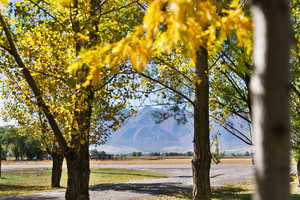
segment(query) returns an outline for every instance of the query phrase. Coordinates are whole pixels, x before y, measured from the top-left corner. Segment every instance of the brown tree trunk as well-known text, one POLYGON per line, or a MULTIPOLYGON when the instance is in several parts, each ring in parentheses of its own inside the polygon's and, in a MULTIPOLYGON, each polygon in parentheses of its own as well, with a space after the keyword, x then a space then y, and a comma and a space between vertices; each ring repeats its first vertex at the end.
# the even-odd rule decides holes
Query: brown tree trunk
POLYGON ((298 183, 298 187, 300 187, 300 159, 298 160, 297 161, 297 171, 298 183))
POLYGON ((67 153, 66 158, 67 163, 68 177, 66 195, 66 200, 89 200, 89 189, 88 191, 89 183, 89 177, 90 173, 89 164, 89 146, 88 142, 83 145, 80 145, 80 149, 77 149, 71 150, 67 153))
POLYGON ((2 146, 0 143, 0 178, 2 178, 2 146))
POLYGON ((193 200, 209 200, 211 195, 210 182, 210 174, 211 156, 210 149, 209 126, 209 109, 208 102, 209 94, 208 71, 208 54, 205 49, 201 48, 198 52, 198 56, 196 66, 196 73, 198 77, 199 81, 196 85, 195 94, 194 117, 194 154, 192 162, 193 178, 193 200))
POLYGON ((60 187, 60 183, 62 172, 62 168, 64 156, 58 153, 52 153, 52 162, 53 160, 52 166, 52 170, 51 183, 51 187, 55 188, 56 187, 60 187))
MULTIPOLYGON (((75 131, 79 133, 78 135, 74 135, 73 134, 71 144, 76 147, 69 150, 66 155, 68 174, 67 189, 65 197, 66 197, 66 200, 89 200, 89 177, 90 173, 89 156, 89 137, 90 123, 92 111, 92 104, 94 95, 94 91, 92 86, 87 86, 89 87, 76 89, 76 93, 78 101, 76 104, 76 107, 81 107, 85 104, 85 109, 81 108, 74 112, 74 117, 76 120, 79 128, 75 131)), ((79 55, 79 53, 83 47, 90 47, 94 44, 96 37, 94 33, 97 29, 94 25, 94 29, 90 31, 90 34, 92 41, 86 42, 80 41, 75 34, 75 44, 76 55, 79 55)), ((78 0, 73 0, 73 18, 74 20, 72 26, 74 32, 79 33, 82 31, 80 25, 80 19, 78 10, 79 2, 78 0)), ((83 67, 76 73, 77 79, 77 84, 75 85, 80 85, 85 82, 89 71, 88 67, 83 67)), ((90 12, 91 16, 95 17, 96 13, 96 7, 99 5, 100 1, 94 0, 90 0, 90 12)), ((93 19, 91 24, 95 25, 93 19)))
POLYGON ((89 200, 89 177, 90 173, 89 156, 89 134, 90 124, 92 109, 93 95, 93 91, 91 91, 89 87, 85 88, 87 96, 84 95, 86 106, 87 104, 87 109, 81 111, 75 112, 76 119, 79 126, 78 129, 79 135, 73 136, 71 143, 76 147, 74 148, 70 148, 65 157, 67 162, 68 178, 67 183, 66 200, 89 200))
POLYGON ((255 38, 254 53, 255 67, 250 86, 252 95, 253 131, 255 138, 255 153, 256 193, 253 198, 256 200, 287 200, 291 199, 290 194, 289 180, 290 162, 290 146, 289 123, 289 108, 288 99, 289 95, 288 91, 289 87, 289 67, 288 69, 290 46, 290 21, 288 0, 257 0, 253 2, 252 10, 255 24, 255 38))

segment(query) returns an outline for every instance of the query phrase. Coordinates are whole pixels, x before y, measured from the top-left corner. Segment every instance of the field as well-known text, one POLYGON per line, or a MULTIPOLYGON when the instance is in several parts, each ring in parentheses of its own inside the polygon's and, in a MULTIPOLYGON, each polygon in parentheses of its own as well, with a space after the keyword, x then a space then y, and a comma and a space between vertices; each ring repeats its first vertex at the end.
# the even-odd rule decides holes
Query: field
MULTIPOLYGON (((105 199, 118 195, 122 195, 112 199, 114 200, 122 200, 121 196, 125 198, 133 193, 140 195, 135 199, 144 200, 190 200, 192 192, 189 184, 192 183, 190 175, 191 170, 188 166, 191 161, 190 157, 175 157, 170 158, 154 157, 144 157, 140 158, 130 157, 125 160, 112 160, 98 161, 92 160, 90 166, 101 167, 126 167, 135 169, 140 168, 151 170, 155 170, 156 172, 122 169, 92 169, 90 185, 97 185, 96 190, 91 191, 95 197, 101 195, 105 199), (138 181, 124 184, 114 184, 136 180, 138 181), (158 179, 169 176, 163 173, 169 173, 170 177, 163 179, 158 179), (142 196, 150 193, 150 197, 142 196), (182 168, 181 164, 188 164, 182 168), (104 185, 108 183, 112 183, 112 185, 104 185)), ((211 177, 213 187, 212 194, 212 200, 250 200, 253 192, 253 185, 251 180, 247 182, 246 177, 251 175, 250 171, 254 167, 250 165, 251 159, 244 157, 228 157, 221 160, 223 165, 212 168, 212 172, 215 176, 211 177), (238 179, 237 182, 232 182, 233 179, 238 179), (226 164, 237 164, 236 166, 226 164)), ((17 171, 4 171, 4 179, 0 179, 0 196, 29 193, 37 193, 48 191, 55 191, 56 195, 50 197, 56 199, 62 198, 64 194, 58 194, 58 192, 49 187, 50 179, 50 169, 21 169, 27 164, 31 167, 34 165, 44 165, 44 167, 51 167, 51 161, 40 161, 36 162, 32 161, 6 161, 4 165, 24 165, 22 166, 14 166, 22 170, 17 171)), ((293 188, 292 192, 293 200, 300 199, 300 189, 293 184, 293 188)), ((65 171, 62 180, 62 186, 66 187, 66 175, 65 171)), ((50 193, 44 193, 46 196, 50 193)))
MULTIPOLYGON (((93 164, 99 164, 103 165, 114 164, 124 164, 128 165, 133 164, 191 164, 191 157, 181 157, 177 156, 171 157, 166 157, 154 156, 152 157, 148 156, 143 157, 145 156, 141 157, 126 157, 126 159, 118 160, 91 160, 90 163, 93 164)), ((222 159, 221 160, 221 164, 251 164, 251 158, 247 157, 226 157, 222 159)), ((2 161, 3 166, 4 165, 25 165, 48 164, 48 165, 52 163, 53 162, 48 160, 40 161, 15 161, 9 160, 7 161, 2 161)))
MULTIPOLYGON (((50 186, 50 182, 51 170, 47 169, 25 169, 23 170, 11 171, 7 171, 3 172, 3 177, 0 181, 0 196, 13 195, 20 194, 41 192, 53 190, 50 186)), ((165 174, 157 173, 148 171, 140 170, 114 169, 91 169, 90 184, 91 186, 99 184, 108 184, 125 182, 135 180, 150 178, 163 178, 168 176, 165 174)), ((66 171, 64 169, 61 182, 62 187, 66 187, 66 183, 67 179, 66 175, 66 171)))

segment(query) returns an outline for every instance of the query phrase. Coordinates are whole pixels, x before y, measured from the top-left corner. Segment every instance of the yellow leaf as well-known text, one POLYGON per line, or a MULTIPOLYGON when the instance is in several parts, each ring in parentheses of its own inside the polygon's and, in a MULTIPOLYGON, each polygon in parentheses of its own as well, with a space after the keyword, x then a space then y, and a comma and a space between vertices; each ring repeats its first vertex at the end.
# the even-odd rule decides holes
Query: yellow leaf
POLYGON ((31 73, 31 76, 35 76, 39 75, 39 73, 31 73))
POLYGON ((3 6, 7 6, 9 0, 0 0, 0 2, 3 6))
POLYGON ((83 144, 85 143, 85 140, 84 139, 80 139, 80 143, 83 144))
POLYGON ((82 40, 89 41, 89 37, 81 33, 77 33, 77 37, 82 40))

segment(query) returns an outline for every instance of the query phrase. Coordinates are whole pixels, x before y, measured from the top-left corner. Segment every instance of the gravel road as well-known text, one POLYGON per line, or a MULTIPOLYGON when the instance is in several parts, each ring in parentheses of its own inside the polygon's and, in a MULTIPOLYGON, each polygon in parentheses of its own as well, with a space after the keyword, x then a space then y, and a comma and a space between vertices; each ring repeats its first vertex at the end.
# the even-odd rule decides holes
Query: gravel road
MULTIPOLYGON (((92 168, 121 168, 132 169, 149 170, 157 172, 170 174, 171 176, 167 178, 155 179, 149 179, 127 182, 128 183, 112 184, 101 184, 90 189, 90 194, 91 200, 126 200, 143 199, 159 195, 165 195, 172 194, 176 192, 190 192, 192 184, 192 171, 190 165, 156 165, 91 165, 92 168)), ((247 182, 251 182, 253 179, 253 165, 217 165, 212 167, 211 172, 211 184, 214 186, 221 186, 227 184, 233 184, 247 182)), ((8 197, 0 197, 0 200, 64 200, 64 190, 59 190, 59 191, 34 194, 21 195, 8 197)), ((3 166, 3 170, 15 170, 29 168, 50 168, 50 165, 9 165, 3 166)))

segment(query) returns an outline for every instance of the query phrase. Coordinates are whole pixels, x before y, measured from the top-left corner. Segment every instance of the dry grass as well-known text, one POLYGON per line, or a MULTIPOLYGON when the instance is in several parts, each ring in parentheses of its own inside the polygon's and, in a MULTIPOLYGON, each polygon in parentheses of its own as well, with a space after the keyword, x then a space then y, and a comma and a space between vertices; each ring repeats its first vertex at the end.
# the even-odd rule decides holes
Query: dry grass
POLYGON ((7 160, 8 161, 3 160, 2 163, 2 165, 44 165, 42 164, 47 165, 52 164, 52 161, 50 160, 34 161, 23 161, 7 160))
POLYGON ((221 164, 246 164, 244 165, 248 164, 252 164, 251 158, 242 158, 236 157, 238 158, 225 158, 221 159, 221 164))
POLYGON ((127 165, 140 164, 191 164, 191 159, 160 159, 154 160, 156 159, 151 160, 141 159, 132 159, 128 160, 102 160, 104 161, 98 160, 93 160, 92 159, 91 164, 99 164, 103 165, 108 164, 123 164, 127 165))
MULTIPOLYGON (((138 158, 134 157, 130 157, 123 160, 91 160, 90 162, 91 164, 108 165, 113 164, 126 165, 141 164, 139 165, 148 164, 166 164, 170 165, 183 164, 191 164, 191 157, 142 157, 138 158)), ((3 166, 4 165, 51 165, 53 161, 45 160, 43 161, 2 161, 3 166)), ((221 159, 221 164, 251 164, 251 158, 243 157, 237 157, 235 158, 231 157, 227 157, 229 158, 225 158, 221 159)))
MULTIPOLYGON (((169 158, 165 159, 164 157, 164 159, 156 160, 137 159, 123 160, 102 160, 104 161, 98 160, 93 160, 92 159, 91 164, 103 164, 101 165, 110 164, 129 164, 127 165, 134 164, 169 164, 173 165, 180 164, 191 164, 191 158, 183 158, 179 159, 169 158)), ((221 159, 221 164, 250 164, 252 163, 250 158, 223 158, 225 159, 221 159)))

